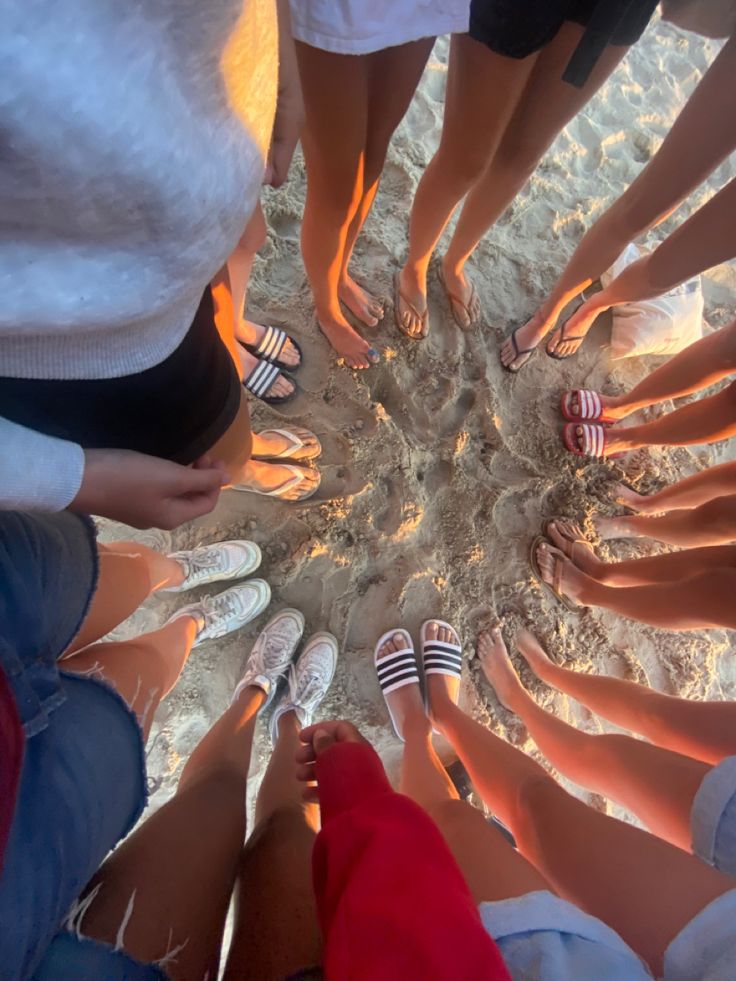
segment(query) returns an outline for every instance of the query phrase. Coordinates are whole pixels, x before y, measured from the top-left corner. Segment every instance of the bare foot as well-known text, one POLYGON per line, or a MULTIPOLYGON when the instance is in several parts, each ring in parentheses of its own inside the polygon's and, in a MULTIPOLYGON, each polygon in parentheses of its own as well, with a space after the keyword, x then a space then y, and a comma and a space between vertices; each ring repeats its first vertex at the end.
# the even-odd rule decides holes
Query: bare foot
POLYGON ((505 708, 513 712, 517 712, 520 701, 527 696, 510 661, 500 626, 496 625, 489 630, 481 632, 477 641, 477 653, 484 675, 494 690, 498 699, 505 708))
POLYGON ((656 513, 657 509, 653 507, 647 495, 640 494, 625 484, 619 482, 614 489, 614 500, 633 511, 639 513, 656 513))
MULTIPOLYGON (((257 345, 265 335, 267 327, 247 320, 241 320, 235 331, 236 338, 243 344, 257 345)), ((298 366, 301 361, 299 352, 290 339, 287 339, 279 355, 279 361, 288 366, 298 366)))
POLYGON ((560 564, 559 588, 562 594, 578 605, 585 605, 587 601, 586 597, 587 593, 586 588, 591 582, 588 576, 579 569, 558 549, 545 542, 540 542, 536 552, 537 563, 544 582, 555 590, 555 576, 558 563, 560 564))
POLYGON ((348 366, 355 369, 365 369, 381 360, 379 353, 354 330, 344 317, 323 317, 318 314, 318 322, 320 329, 338 355, 343 358, 348 366))
POLYGON ((602 307, 592 299, 584 302, 559 328, 554 331, 547 344, 547 352, 561 358, 570 357, 578 351, 598 315, 607 307, 602 307))
POLYGON ((552 544, 565 554, 578 568, 595 578, 605 564, 596 557, 591 546, 586 540, 583 532, 579 525, 571 521, 557 519, 549 522, 546 527, 546 533, 552 544))
POLYGON ((458 272, 454 266, 449 264, 445 255, 442 260, 442 280, 452 306, 455 319, 464 329, 468 329, 480 320, 481 314, 480 300, 472 282, 467 278, 462 270, 458 272))
MULTIPOLYGON (((417 725, 421 727, 423 719, 428 734, 430 729, 419 683, 407 684, 384 695, 387 704, 390 708, 398 732, 402 738, 408 725, 417 725)), ((410 638, 402 632, 397 632, 382 644, 377 653, 379 659, 406 649, 411 643, 410 638)))
MULTIPOLYGON (((295 385, 293 381, 281 374, 273 383, 270 387, 264 394, 269 397, 287 397, 295 391, 295 385)), ((243 378, 247 379, 256 366, 260 363, 258 359, 240 345, 238 345, 238 353, 240 357, 243 374, 243 378)))
MULTIPOLYGON (((242 470, 234 489, 247 490, 256 490, 262 493, 275 491, 293 481, 295 475, 289 467, 278 464, 258 461, 251 458, 242 470)), ((319 471, 314 469, 302 467, 292 468, 301 471, 301 481, 282 494, 278 495, 280 499, 288 501, 298 501, 306 498, 316 491, 320 484, 321 478, 319 471)))
MULTIPOLYGON (((601 458, 606 458, 617 453, 621 453, 640 448, 641 445, 629 439, 626 434, 628 430, 626 428, 618 429, 613 425, 612 427, 601 427, 604 434, 604 444, 601 458)), ((587 453, 584 425, 600 426, 600 423, 583 423, 579 425, 571 423, 570 427, 575 427, 575 442, 583 454, 587 453)))
POLYGON ((375 327, 384 315, 383 305, 352 279, 347 272, 339 284, 338 291, 339 299, 343 302, 355 317, 368 327, 375 327))
POLYGON ((282 427, 302 442, 302 448, 294 448, 294 444, 281 433, 272 429, 252 434, 252 457, 268 459, 278 458, 298 461, 316 459, 321 453, 321 445, 315 434, 304 428, 294 426, 282 427))
MULTIPOLYGON (((442 704, 448 700, 457 705, 459 694, 461 679, 445 675, 429 674, 426 679, 427 696, 430 714, 433 718, 435 713, 440 714, 442 704)), ((425 635, 428 640, 435 640, 443 643, 461 646, 461 639, 455 630, 441 625, 435 621, 430 621, 427 626, 425 635)))
POLYGON ((596 530, 600 538, 605 541, 619 539, 643 537, 635 528, 630 526, 629 519, 625 516, 605 517, 601 516, 593 519, 596 530))
MULTIPOLYGON (((608 396, 598 393, 602 408, 602 418, 598 421, 612 422, 616 422, 630 414, 631 410, 627 408, 620 408, 617 404, 619 400, 616 397, 608 396)), ((578 416, 580 412, 580 400, 575 389, 570 399, 570 411, 572 415, 578 416)))
POLYGON ((404 333, 411 337, 420 338, 427 334, 429 327, 427 316, 427 297, 426 274, 418 276, 406 266, 399 272, 399 288, 397 292, 396 302, 400 305, 396 315, 404 333))
POLYGON ((522 629, 516 636, 515 641, 517 648, 526 661, 533 673, 543 680, 548 672, 547 670, 553 663, 537 638, 528 629, 522 629))
MULTIPOLYGON (((516 344, 520 352, 531 352, 540 342, 547 332, 547 326, 541 312, 537 311, 529 321, 515 331, 516 344)), ((500 358, 503 365, 509 370, 517 371, 532 357, 530 353, 518 353, 510 336, 502 344, 500 350, 500 358)))

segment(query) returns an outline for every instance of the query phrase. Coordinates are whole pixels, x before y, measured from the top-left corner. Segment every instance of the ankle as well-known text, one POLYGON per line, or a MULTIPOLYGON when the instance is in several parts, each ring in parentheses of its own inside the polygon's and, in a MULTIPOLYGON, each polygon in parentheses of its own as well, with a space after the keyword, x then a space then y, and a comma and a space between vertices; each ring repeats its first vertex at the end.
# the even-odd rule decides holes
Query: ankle
POLYGON ((445 689, 436 692, 432 692, 429 699, 429 711, 431 720, 440 729, 448 718, 457 707, 445 689))
POLYGON ((402 721, 402 734, 405 740, 427 738, 429 737, 431 728, 429 719, 423 710, 417 708, 409 711, 404 717, 402 721))
POLYGON ((464 267, 468 258, 467 256, 457 257, 453 256, 449 250, 443 257, 441 261, 442 268, 444 273, 456 279, 461 279, 464 274, 464 267))

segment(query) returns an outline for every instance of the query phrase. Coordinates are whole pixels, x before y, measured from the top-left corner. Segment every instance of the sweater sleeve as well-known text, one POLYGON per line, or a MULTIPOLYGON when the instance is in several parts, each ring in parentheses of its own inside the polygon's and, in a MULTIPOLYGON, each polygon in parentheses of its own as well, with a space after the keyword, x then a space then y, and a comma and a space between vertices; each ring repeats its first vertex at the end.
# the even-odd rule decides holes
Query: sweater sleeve
POLYGON ((72 442, 43 434, 0 417, 0 509, 59 511, 68 506, 79 491, 84 470, 84 453, 81 446, 72 442))
POLYGON ((469 889, 437 827, 417 804, 392 790, 375 750, 365 744, 336 743, 318 758, 317 769, 323 825, 313 852, 313 879, 319 915, 325 940, 324 969, 327 980, 404 981, 408 978, 431 977, 437 981, 476 978, 485 981, 511 981, 496 944, 485 931, 469 889))

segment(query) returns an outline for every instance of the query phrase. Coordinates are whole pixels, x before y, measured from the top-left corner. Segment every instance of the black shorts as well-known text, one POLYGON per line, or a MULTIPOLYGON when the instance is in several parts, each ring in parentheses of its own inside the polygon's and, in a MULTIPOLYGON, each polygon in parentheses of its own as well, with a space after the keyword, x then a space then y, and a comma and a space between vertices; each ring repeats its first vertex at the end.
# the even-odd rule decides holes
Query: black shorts
POLYGON ((231 357, 216 328, 212 295, 209 286, 203 296, 193 322, 179 346, 161 363, 138 373, 117 378, 93 380, 46 380, 0 377, 0 416, 40 432, 72 441, 86 448, 130 449, 184 464, 190 464, 213 446, 232 424, 241 402, 241 384, 231 357))
MULTIPOLYGON (((638 40, 646 27, 656 7, 657 0, 471 0, 469 35, 500 55, 518 59, 527 57, 547 45, 555 37, 565 20, 583 25, 596 38, 590 38, 600 50, 608 44, 630 46, 638 40)), ((575 84, 583 84, 578 80, 569 78, 575 84)))

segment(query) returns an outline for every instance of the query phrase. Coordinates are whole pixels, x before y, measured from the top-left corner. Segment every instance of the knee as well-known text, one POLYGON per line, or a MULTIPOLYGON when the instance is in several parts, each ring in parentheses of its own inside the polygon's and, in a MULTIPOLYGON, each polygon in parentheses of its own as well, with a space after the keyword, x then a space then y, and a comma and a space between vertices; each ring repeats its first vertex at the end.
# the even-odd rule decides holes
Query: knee
POLYGON ((267 240, 267 227, 260 201, 257 205, 253 214, 249 220, 238 244, 237 250, 244 252, 249 255, 255 255, 265 244, 267 240))
POLYGON ((481 178, 487 169, 489 162, 489 154, 480 148, 476 150, 469 146, 459 153, 453 148, 444 147, 441 145, 430 165, 440 178, 443 184, 456 192, 459 197, 468 192, 481 178))
POLYGON ((539 836, 539 827, 544 825, 545 819, 562 803, 571 800, 570 796, 551 776, 541 773, 523 780, 517 790, 513 806, 512 830, 522 851, 526 854, 533 851, 539 836))
POLYGON ((304 808, 298 804, 280 807, 266 817, 259 821, 244 846, 243 859, 246 863, 255 852, 262 853, 265 849, 275 857, 280 855, 287 857, 305 841, 313 839, 316 834, 307 821, 304 808))
POLYGON ((695 509, 695 515, 698 526, 706 528, 727 540, 736 540, 736 495, 728 495, 713 499, 695 509))
POLYGON ((524 179, 524 183, 530 177, 536 168, 544 152, 545 147, 541 148, 530 141, 522 138, 514 139, 505 138, 493 156, 492 171, 502 171, 524 179))
POLYGON ((451 845, 453 841, 463 839, 467 834, 469 829, 477 824, 485 824, 486 820, 485 815, 475 807, 465 801, 454 798, 447 798, 427 807, 427 811, 440 830, 447 843, 451 845))

